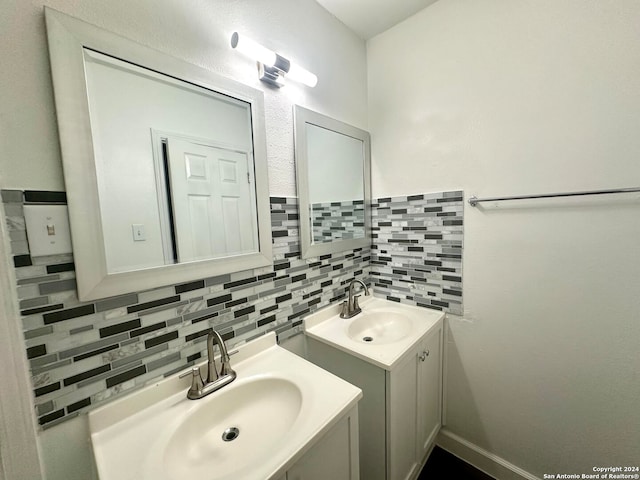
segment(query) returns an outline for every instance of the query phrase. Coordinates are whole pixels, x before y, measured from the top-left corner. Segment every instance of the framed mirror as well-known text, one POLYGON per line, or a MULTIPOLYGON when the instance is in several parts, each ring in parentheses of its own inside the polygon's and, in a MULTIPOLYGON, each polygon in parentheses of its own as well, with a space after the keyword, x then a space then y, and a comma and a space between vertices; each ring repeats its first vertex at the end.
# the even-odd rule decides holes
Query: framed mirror
POLYGON ((46 7, 45 13, 79 296, 84 301, 264 266, 272 263, 263 94, 257 90, 143 46, 46 7))
POLYGON ((296 105, 294 109, 296 170, 300 211, 300 225, 302 256, 306 258, 368 246, 371 242, 370 229, 370 137, 368 132, 318 113, 296 105))

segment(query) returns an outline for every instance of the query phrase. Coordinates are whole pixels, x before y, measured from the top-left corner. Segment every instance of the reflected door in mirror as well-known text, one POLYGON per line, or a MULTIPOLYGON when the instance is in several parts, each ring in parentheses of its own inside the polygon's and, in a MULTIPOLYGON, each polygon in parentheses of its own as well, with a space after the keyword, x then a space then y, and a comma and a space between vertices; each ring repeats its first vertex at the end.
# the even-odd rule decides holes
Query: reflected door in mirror
POLYGON ((111 57, 87 50, 85 56, 89 100, 108 272, 120 272, 171 264, 219 258, 258 251, 256 196, 252 179, 253 169, 250 104, 111 57), (144 239, 131 235, 132 224, 144 230, 144 239))

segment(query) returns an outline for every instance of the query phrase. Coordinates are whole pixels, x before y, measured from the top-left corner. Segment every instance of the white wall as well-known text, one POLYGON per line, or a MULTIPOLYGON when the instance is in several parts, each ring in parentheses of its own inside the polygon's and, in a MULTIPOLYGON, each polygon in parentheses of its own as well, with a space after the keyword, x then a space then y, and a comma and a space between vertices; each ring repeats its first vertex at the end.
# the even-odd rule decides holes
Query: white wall
MULTIPOLYGON (((633 0, 441 0, 398 26, 368 41, 369 115, 373 161, 373 192, 375 197, 448 190, 462 188, 466 195, 488 196, 640 186, 640 154, 640 3, 633 0)), ((640 357, 637 352, 640 338, 640 194, 505 203, 465 209, 464 281, 464 317, 449 317, 447 430, 537 476, 547 473, 592 473, 592 466, 637 465, 640 441, 640 357)))
MULTIPOLYGON (((367 127, 365 43, 312 0, 182 0, 109 0, 58 0, 27 2, 20 0, 9 0, 0 6, 0 63, 4 66, 0 82, 0 153, 0 189, 64 190, 64 185, 48 59, 43 9, 46 5, 118 34, 261 90, 265 93, 266 128, 270 189, 271 195, 292 196, 296 195, 293 147, 293 105, 297 104, 362 128, 367 127), (257 79, 257 65, 229 47, 231 33, 236 29, 300 64, 318 75, 319 81, 315 89, 291 84, 280 90, 271 89, 257 79)), ((40 435, 47 480, 88 480, 93 476, 85 422, 81 419, 67 422, 44 431, 40 435)))

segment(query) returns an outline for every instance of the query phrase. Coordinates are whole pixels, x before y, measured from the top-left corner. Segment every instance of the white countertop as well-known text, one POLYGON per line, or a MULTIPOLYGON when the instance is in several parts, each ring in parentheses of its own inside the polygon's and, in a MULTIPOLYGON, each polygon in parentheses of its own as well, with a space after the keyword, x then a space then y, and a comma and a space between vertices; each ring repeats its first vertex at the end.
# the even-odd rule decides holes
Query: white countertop
MULTIPOLYGON (((284 349, 276 345, 275 335, 271 333, 239 347, 239 352, 232 357, 232 367, 237 373, 237 380, 201 400, 188 400, 185 395, 190 383, 190 378, 179 380, 176 375, 89 413, 90 429, 100 480, 177 480, 175 469, 167 468, 164 452, 176 431, 202 403, 256 380, 276 379, 276 383, 293 382, 300 392, 300 409, 290 429, 274 443, 269 431, 264 431, 264 442, 254 458, 230 472, 216 472, 215 468, 203 480, 232 478, 236 480, 278 479, 327 431, 346 413, 357 404, 362 395, 361 390, 284 349)), ((261 414, 269 417, 270 411, 265 409, 261 414)))
POLYGON ((363 313, 348 319, 343 319, 339 317, 341 306, 337 305, 330 306, 306 317, 304 321, 306 335, 314 339, 327 344, 386 370, 392 370, 402 359, 422 338, 443 321, 445 314, 439 311, 389 301, 376 297, 360 297, 360 306, 363 313), (398 314, 406 317, 410 320, 411 330, 410 334, 405 337, 391 343, 380 344, 363 342, 358 339, 352 339, 348 334, 349 325, 368 312, 398 314))

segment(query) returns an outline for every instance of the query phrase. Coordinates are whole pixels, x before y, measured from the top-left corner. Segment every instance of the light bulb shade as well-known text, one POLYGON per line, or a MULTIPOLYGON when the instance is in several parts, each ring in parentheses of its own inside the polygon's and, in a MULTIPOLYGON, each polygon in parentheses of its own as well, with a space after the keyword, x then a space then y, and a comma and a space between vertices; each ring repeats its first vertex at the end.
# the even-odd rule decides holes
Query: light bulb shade
POLYGON ((232 48, 236 49, 242 54, 267 66, 272 67, 276 62, 277 57, 276 53, 266 48, 245 36, 240 36, 237 32, 233 32, 231 39, 231 44, 232 48))
POLYGON ((294 63, 291 63, 288 72, 286 72, 286 77, 288 78, 304 84, 310 87, 316 87, 318 79, 316 75, 294 63))

